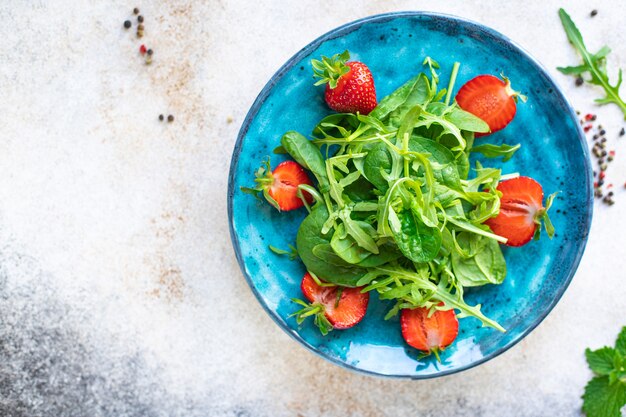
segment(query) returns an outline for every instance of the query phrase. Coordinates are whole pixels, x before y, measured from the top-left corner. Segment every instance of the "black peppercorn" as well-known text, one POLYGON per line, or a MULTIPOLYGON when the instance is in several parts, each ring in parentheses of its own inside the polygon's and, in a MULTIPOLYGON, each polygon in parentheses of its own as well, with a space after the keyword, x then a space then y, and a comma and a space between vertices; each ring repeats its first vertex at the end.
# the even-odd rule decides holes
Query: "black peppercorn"
POLYGON ((599 10, 595 9, 591 11, 590 16, 593 17, 597 15, 598 13, 598 11, 599 10))
POLYGON ((124 23, 124 27, 125 29, 129 29, 130 28, 132 24, 130 20, 126 20, 124 23))
POLYGON ((575 85, 578 86, 582 86, 584 82, 584 79, 580 76, 576 78, 575 85))
POLYGON ((619 131, 619 136, 624 136, 626 134, 626 130, 625 128, 621 128, 620 133, 619 131))
POLYGON ((164 115, 162 114, 160 114, 158 118, 159 118, 159 121, 163 121, 164 119, 164 115))
POLYGON ((143 23, 144 21, 144 19, 142 15, 139 15, 137 18, 137 19, 139 23, 143 23))
POLYGON ((153 51, 152 49, 148 49, 147 52, 148 55, 153 55, 153 51))
POLYGON ((606 133, 607 132, 603 129, 601 130, 600 130, 599 134, 601 135, 605 135, 606 133))
POLYGON ((171 123, 172 122, 174 121, 174 116, 170 114, 169 116, 168 114, 167 121, 171 123))
POLYGON ((137 15, 139 14, 139 10, 136 6, 133 10, 133 12, 136 16, 137 15))

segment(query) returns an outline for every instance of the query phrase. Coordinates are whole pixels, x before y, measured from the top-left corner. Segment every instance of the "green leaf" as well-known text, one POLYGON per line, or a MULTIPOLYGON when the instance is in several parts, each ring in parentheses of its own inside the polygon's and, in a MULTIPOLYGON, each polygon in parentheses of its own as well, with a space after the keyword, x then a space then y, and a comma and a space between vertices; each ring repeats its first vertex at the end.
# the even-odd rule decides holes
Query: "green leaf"
POLYGON ((486 133, 490 131, 489 125, 478 117, 458 107, 454 106, 450 112, 446 114, 446 119, 456 125, 459 129, 467 131, 475 132, 486 133))
POLYGON ((608 347, 604 347, 593 351, 586 348, 585 354, 588 364, 591 370, 597 374, 602 376, 607 375, 614 369, 614 357, 618 354, 615 349, 608 347))
POLYGON ((451 252, 452 258, 452 269, 457 280, 462 286, 467 287, 479 286, 487 284, 502 284, 506 275, 506 263, 499 244, 494 240, 478 235, 464 232, 459 234, 456 240, 459 245, 466 253, 463 253, 456 250, 451 252), (464 257, 465 254, 469 254, 469 257, 464 257))
POLYGON ((294 246, 290 245, 289 246, 290 250, 288 251, 275 247, 271 245, 268 245, 269 249, 273 252, 278 255, 282 255, 287 256, 290 260, 294 260, 298 258, 299 256, 297 250, 294 246))
MULTIPOLYGON (((415 262, 428 262, 435 258, 440 249, 442 240, 441 233, 437 227, 429 227, 415 217, 411 210, 406 210, 397 214, 400 224, 400 228, 392 226, 393 236, 401 252, 408 258, 415 262)), ((392 210, 390 214, 395 212, 392 210)))
POLYGON ((473 152, 478 152, 489 158, 503 157, 503 162, 508 161, 521 146, 521 143, 514 146, 504 144, 500 145, 486 144, 475 146, 470 150, 473 152))
POLYGON ((288 131, 282 136, 281 143, 284 149, 303 167, 309 170, 314 174, 318 181, 320 190, 323 194, 329 190, 329 185, 325 162, 319 149, 314 144, 299 133, 294 131, 288 131))
POLYGON ((304 219, 299 228, 296 239, 296 246, 302 260, 308 271, 313 273, 323 280, 327 282, 339 285, 353 287, 360 278, 367 273, 366 269, 348 263, 340 259, 344 264, 331 264, 325 259, 321 259, 314 253, 313 249, 318 245, 325 244, 330 245, 330 241, 332 237, 331 233, 322 234, 321 230, 324 224, 329 217, 327 209, 322 205, 318 204, 313 209, 309 215, 304 219))
POLYGON ((338 79, 343 75, 350 71, 350 67, 345 64, 349 59, 350 56, 347 50, 340 54, 336 54, 329 58, 329 57, 322 56, 322 60, 311 60, 311 64, 313 68, 314 78, 321 78, 314 85, 329 84, 330 88, 332 89, 336 88, 338 79))
POLYGON ((345 261, 351 264, 356 264, 364 260, 373 253, 359 246, 353 236, 347 234, 344 224, 339 224, 332 237, 330 245, 336 254, 345 261))
MULTIPOLYGON (((583 65, 591 77, 589 82, 602 86, 607 96, 595 101, 599 104, 615 103, 622 111, 626 120, 626 103, 619 95, 619 88, 621 84, 622 75, 620 70, 618 76, 618 81, 614 87, 610 83, 606 71, 606 65, 605 58, 611 50, 607 46, 603 47, 595 54, 591 54, 587 49, 584 43, 582 35, 568 14, 561 8, 559 11, 559 16, 569 41, 581 56, 583 60, 583 65)), ((577 76, 584 72, 577 67, 567 67, 558 69, 562 72, 577 75, 577 76)))
POLYGON ((585 65, 577 65, 579 66, 558 67, 557 66, 557 70, 564 74, 569 75, 580 75, 588 71, 588 67, 585 65))
POLYGON ((621 410, 626 404, 626 384, 619 382, 610 384, 607 376, 594 377, 586 386, 583 398, 584 402, 582 408, 587 417, 622 417, 621 410))

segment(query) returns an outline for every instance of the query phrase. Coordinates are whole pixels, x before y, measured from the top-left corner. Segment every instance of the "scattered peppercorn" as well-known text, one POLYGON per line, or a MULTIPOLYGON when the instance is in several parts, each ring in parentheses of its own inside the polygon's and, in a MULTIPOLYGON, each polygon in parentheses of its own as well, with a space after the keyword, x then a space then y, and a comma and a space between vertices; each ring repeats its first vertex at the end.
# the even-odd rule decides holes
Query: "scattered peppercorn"
POLYGON ((129 29, 132 25, 131 21, 130 20, 126 20, 124 23, 124 27, 125 29, 129 29))
POLYGON ((153 56, 153 51, 152 49, 148 49, 147 52, 147 54, 151 56, 152 54, 153 56))
POLYGON ((590 15, 591 17, 595 17, 598 13, 598 11, 599 10, 595 9, 591 11, 590 15))
MULTIPOLYGON (((576 78, 575 85, 578 86, 582 86, 584 82, 584 79, 580 76, 576 78)), ((579 114, 581 113, 576 113, 579 114)))
POLYGON ((611 192, 608 192, 608 196, 611 197, 614 195, 613 191, 609 191, 611 192))
POLYGON ((144 17, 141 15, 140 14, 137 18, 137 19, 139 23, 143 23, 144 21, 144 17))
POLYGON ((160 114, 158 118, 159 118, 159 121, 163 121, 164 119, 164 115, 162 114, 160 114))
POLYGON ((623 127, 622 127, 619 133, 619 136, 624 136, 626 133, 626 129, 623 127))
POLYGON ((593 117, 593 115, 591 114, 586 114, 585 116, 585 120, 587 121, 591 121, 593 117))
POLYGON ((168 114, 167 121, 171 123, 172 122, 174 121, 174 116, 170 114, 169 116, 168 114))
POLYGON ((592 125, 588 125, 584 126, 584 132, 588 132, 592 127, 592 125))
POLYGON ((133 10, 133 12, 136 16, 137 15, 139 14, 139 10, 136 6, 133 10))
POLYGON ((139 24, 137 28, 137 29, 142 31, 144 30, 144 26, 143 24, 139 24))
POLYGON ((139 50, 142 55, 146 53, 146 46, 142 44, 143 45, 141 45, 139 50))
POLYGON ((602 136, 606 134, 606 132, 603 128, 602 130, 600 130, 599 134, 602 136))

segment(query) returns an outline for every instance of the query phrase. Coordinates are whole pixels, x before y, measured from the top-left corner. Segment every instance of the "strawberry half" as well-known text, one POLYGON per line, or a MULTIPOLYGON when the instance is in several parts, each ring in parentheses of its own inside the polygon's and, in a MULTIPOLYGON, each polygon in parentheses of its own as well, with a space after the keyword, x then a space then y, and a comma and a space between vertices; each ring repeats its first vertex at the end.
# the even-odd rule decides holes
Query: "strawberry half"
POLYGON ((526 97, 515 91, 511 87, 510 81, 505 77, 501 79, 491 75, 481 75, 476 77, 464 84, 458 92, 456 98, 457 103, 462 109, 471 113, 480 118, 488 124, 490 128, 491 133, 476 133, 476 136, 484 136, 502 129, 508 125, 514 117, 516 112, 516 102, 518 97, 525 103, 526 97))
POLYGON ((346 329, 354 326, 362 320, 366 313, 369 300, 369 293, 361 293, 362 287, 356 288, 341 287, 320 282, 320 284, 307 272, 304 276, 301 283, 301 289, 305 297, 310 303, 295 299, 293 301, 305 307, 291 315, 296 317, 298 324, 302 323, 306 317, 315 316, 315 323, 319 328, 322 334, 326 335, 331 329, 346 329))
POLYGON ((340 54, 335 54, 330 58, 324 57, 320 60, 311 60, 315 78, 321 78, 314 85, 326 84, 325 95, 325 100, 329 107, 337 112, 369 114, 377 105, 376 95, 373 77, 370 70, 364 63, 356 61, 347 62, 350 57, 348 50, 340 54))
MULTIPOLYGON (((312 186, 312 182, 302 167, 297 163, 293 161, 285 161, 281 163, 271 172, 269 159, 255 172, 257 186, 253 188, 240 187, 242 191, 258 196, 261 192, 270 204, 280 211, 287 211, 296 209, 302 207, 304 204, 302 200, 298 195, 298 186, 303 185, 307 185, 312 186)), ((313 197, 307 192, 302 193, 309 204, 313 202, 313 197)))
POLYGON ((436 310, 429 318, 429 309, 425 307, 402 310, 400 319, 402 332, 402 336, 409 345, 428 354, 433 353, 438 357, 438 352, 448 346, 454 341, 458 334, 458 320, 453 310, 436 310))
POLYGON ((500 182, 497 188, 502 194, 500 201, 500 210, 497 216, 489 219, 485 222, 495 234, 507 238, 506 246, 521 246, 527 243, 534 237, 538 240, 540 233, 542 219, 547 233, 551 239, 554 234, 554 228, 548 216, 547 212, 551 205, 556 193, 548 197, 545 208, 543 204, 543 190, 540 184, 532 178, 520 176, 512 179, 500 182))

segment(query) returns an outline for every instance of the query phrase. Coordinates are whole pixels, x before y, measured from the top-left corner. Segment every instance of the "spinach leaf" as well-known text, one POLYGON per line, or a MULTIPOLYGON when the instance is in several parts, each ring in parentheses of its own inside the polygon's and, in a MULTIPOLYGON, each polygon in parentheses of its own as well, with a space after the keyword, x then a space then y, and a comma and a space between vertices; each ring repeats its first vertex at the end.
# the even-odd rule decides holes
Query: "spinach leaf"
POLYGON ((491 132, 488 124, 478 117, 458 107, 454 106, 445 116, 446 120, 450 121, 460 129, 462 130, 474 132, 484 133, 491 132))
POLYGON ((438 253, 441 246, 442 240, 441 233, 438 228, 426 226, 422 221, 417 218, 411 210, 405 210, 396 214, 394 210, 390 209, 389 215, 390 219, 390 223, 394 238, 399 248, 405 256, 415 262, 427 262, 433 260, 438 253))
POLYGON ((354 287, 356 283, 367 271, 366 269, 354 266, 344 261, 344 265, 327 263, 327 259, 323 259, 317 256, 313 251, 316 246, 324 244, 330 245, 332 236, 331 232, 324 234, 321 233, 322 228, 329 216, 327 209, 321 204, 317 204, 313 209, 309 215, 303 220, 297 233, 296 242, 297 249, 299 254, 308 271, 312 272, 321 279, 327 282, 339 285, 354 287))
POLYGON ((453 153, 446 147, 432 140, 417 136, 413 136, 409 142, 409 149, 412 151, 429 154, 435 179, 440 183, 445 185, 452 189, 457 190, 461 189, 460 179, 453 153))
POLYGON ((503 162, 508 161, 521 146, 521 143, 514 146, 504 144, 500 145, 486 144, 476 146, 471 149, 472 152, 480 152, 486 157, 490 158, 503 157, 503 162))
POLYGON ((283 147, 299 164, 313 173, 319 182, 320 191, 325 194, 329 189, 329 185, 325 162, 319 149, 314 144, 299 133, 294 131, 288 131, 282 136, 281 143, 283 147))
MULTIPOLYGON (((356 264, 364 260, 373 253, 358 245, 357 242, 353 236, 347 233, 345 226, 343 223, 336 228, 331 240, 330 244, 335 253, 342 259, 351 264, 356 264)), ((359 221, 354 221, 358 224, 365 230, 369 232, 371 230, 375 236, 375 230, 367 223, 359 221)))
POLYGON ((452 269, 457 280, 462 286, 467 287, 478 286, 488 284, 501 284, 506 276, 506 263, 499 244, 495 240, 479 235, 464 232, 457 235, 456 239, 457 244, 470 256, 466 257, 457 250, 451 251, 452 263, 452 269))
POLYGON ((389 187, 386 177, 391 173, 392 163, 392 158, 389 149, 385 143, 380 143, 370 150, 365 158, 363 169, 365 175, 368 181, 372 184, 379 190, 384 193, 389 187))

